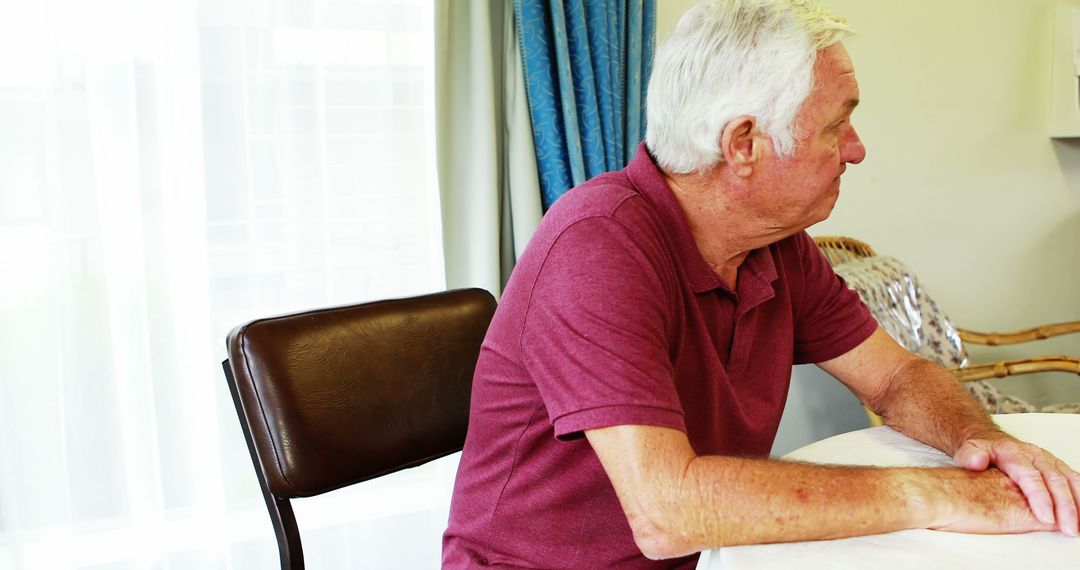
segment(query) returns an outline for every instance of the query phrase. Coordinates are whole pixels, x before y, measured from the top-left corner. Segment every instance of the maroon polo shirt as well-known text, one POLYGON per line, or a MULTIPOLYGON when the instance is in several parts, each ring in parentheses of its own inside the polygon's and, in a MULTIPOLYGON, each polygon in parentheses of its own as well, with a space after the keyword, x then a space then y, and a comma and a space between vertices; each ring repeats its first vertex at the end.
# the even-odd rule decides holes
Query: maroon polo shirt
POLYGON ((782 414, 793 364, 825 361, 850 351, 873 332, 877 325, 855 293, 846 288, 804 232, 751 252, 739 270, 735 291, 713 272, 698 251, 683 213, 643 144, 632 162, 622 171, 602 175, 565 194, 548 212, 512 274, 482 348, 475 375, 469 430, 457 477, 448 528, 444 536, 444 567, 607 568, 692 568, 697 556, 654 562, 640 554, 612 486, 582 431, 614 425, 650 425, 684 430, 696 453, 767 457, 782 414))

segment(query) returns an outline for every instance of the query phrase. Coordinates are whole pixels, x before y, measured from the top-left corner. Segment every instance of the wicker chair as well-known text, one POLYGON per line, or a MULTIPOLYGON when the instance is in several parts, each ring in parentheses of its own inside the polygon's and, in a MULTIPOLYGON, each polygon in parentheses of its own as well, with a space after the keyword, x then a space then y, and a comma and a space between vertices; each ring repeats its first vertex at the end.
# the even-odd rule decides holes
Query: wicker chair
MULTIPOLYGON (((1039 408, 1017 397, 1003 393, 984 380, 1040 372, 1061 371, 1080 375, 1080 358, 1072 356, 1048 356, 974 364, 969 362, 964 343, 992 346, 1006 345, 1038 340, 1080 331, 1080 321, 1047 325, 1006 333, 978 332, 956 327, 929 296, 913 274, 898 261, 892 258, 879 256, 867 243, 848 237, 825 236, 815 238, 816 243, 834 268, 863 299, 884 329, 903 346, 919 355, 942 364, 992 413, 1030 412, 1035 411, 1080 413, 1080 404, 1060 404, 1039 408)), ((881 425, 881 419, 868 411, 872 425, 881 425)))

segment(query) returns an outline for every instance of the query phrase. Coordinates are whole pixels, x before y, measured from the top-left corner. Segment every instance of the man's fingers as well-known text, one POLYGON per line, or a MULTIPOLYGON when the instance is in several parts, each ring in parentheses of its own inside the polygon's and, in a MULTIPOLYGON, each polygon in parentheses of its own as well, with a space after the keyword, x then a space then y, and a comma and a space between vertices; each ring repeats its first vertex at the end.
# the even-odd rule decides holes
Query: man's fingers
POLYGON ((996 441, 972 440, 963 444, 953 456, 957 465, 973 471, 984 470, 991 462, 1014 481, 1027 500, 1031 511, 1038 521, 1056 528, 1068 536, 1080 536, 1080 475, 1047 451, 1031 445, 1009 440, 996 441))
MULTIPOLYGON (((1080 496, 1077 492, 1080 488, 1076 481, 1080 481, 1080 477, 1063 463, 1055 458, 1051 457, 1046 469, 1042 469, 1046 483, 1054 500, 1059 531, 1069 536, 1078 536, 1078 502, 1080 502, 1080 496)), ((1041 462, 1037 461, 1035 466, 1042 468, 1041 462)))
POLYGON ((1055 522, 1053 501, 1042 474, 1032 463, 1030 459, 1020 454, 1014 454, 1007 460, 998 456, 997 467, 1007 474, 1020 488, 1027 499, 1033 513, 1039 521, 1050 524, 1055 522))
POLYGON ((971 471, 983 471, 989 466, 991 457, 989 451, 985 449, 978 443, 974 441, 967 441, 958 449, 954 455, 954 462, 959 466, 971 471))
MULTIPOLYGON (((1069 469, 1067 474, 1066 474, 1075 504, 1077 505, 1078 511, 1080 511, 1080 473, 1078 473, 1069 469)), ((1078 520, 1078 535, 1080 535, 1080 520, 1078 520)))

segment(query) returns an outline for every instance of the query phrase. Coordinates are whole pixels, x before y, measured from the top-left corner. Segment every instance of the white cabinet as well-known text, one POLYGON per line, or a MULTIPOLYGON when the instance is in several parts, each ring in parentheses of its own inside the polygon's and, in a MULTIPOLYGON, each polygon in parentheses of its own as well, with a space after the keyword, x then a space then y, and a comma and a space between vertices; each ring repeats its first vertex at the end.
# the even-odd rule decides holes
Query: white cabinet
POLYGON ((1054 23, 1051 81, 1051 109, 1049 123, 1049 135, 1054 138, 1080 137, 1080 8, 1061 5, 1056 8, 1054 23))

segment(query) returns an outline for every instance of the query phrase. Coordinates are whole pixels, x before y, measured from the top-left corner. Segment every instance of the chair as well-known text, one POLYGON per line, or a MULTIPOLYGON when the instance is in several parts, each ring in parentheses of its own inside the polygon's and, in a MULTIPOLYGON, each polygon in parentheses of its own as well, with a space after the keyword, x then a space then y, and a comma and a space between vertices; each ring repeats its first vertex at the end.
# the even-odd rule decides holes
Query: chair
POLYGON ((467 425, 472 379, 482 341, 497 303, 487 291, 467 289, 408 298, 321 309, 256 320, 235 328, 227 338, 228 358, 222 364, 276 536, 282 570, 304 569, 300 535, 289 499, 317 495, 422 464, 462 449, 467 425))
MULTIPOLYGON (((815 242, 840 276, 858 293, 882 326, 899 344, 921 356, 945 366, 983 405, 991 413, 1035 412, 1033 411, 1080 413, 1080 403, 1060 404, 1039 408, 1015 396, 1004 393, 984 380, 1039 372, 1062 371, 1080 375, 1080 358, 1072 356, 1048 356, 974 364, 970 362, 964 343, 994 346, 1021 343, 1080 331, 1080 321, 1076 321, 1042 326, 1009 333, 983 333, 956 327, 928 294, 913 273, 895 258, 880 256, 866 243, 849 237, 824 236, 815 238, 815 242)), ((882 419, 868 411, 872 425, 881 425, 882 419)))

